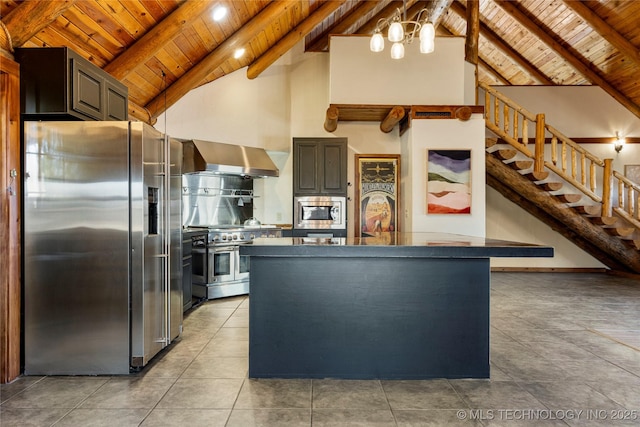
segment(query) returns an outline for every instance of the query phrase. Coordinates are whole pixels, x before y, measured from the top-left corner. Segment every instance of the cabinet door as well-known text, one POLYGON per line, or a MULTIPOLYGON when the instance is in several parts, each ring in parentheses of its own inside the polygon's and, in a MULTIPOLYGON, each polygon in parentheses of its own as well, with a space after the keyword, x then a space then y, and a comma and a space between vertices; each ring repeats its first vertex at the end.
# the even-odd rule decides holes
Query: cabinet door
POLYGON ((91 68, 85 66, 74 58, 70 58, 71 70, 72 109, 87 115, 97 120, 101 120, 104 118, 103 103, 103 98, 105 79, 91 68))
POLYGON ((321 152, 317 141, 294 141, 294 195, 303 194, 319 194, 321 190, 320 181, 318 175, 320 168, 321 152))
POLYGON ((337 195, 344 196, 347 192, 347 138, 294 138, 294 196, 301 195, 337 195))
POLYGON ((105 80, 106 97, 106 120, 126 121, 128 118, 128 97, 126 91, 123 93, 122 89, 117 87, 111 81, 105 80))
POLYGON ((340 139, 339 141, 333 142, 324 142, 322 145, 323 160, 322 165, 322 193, 331 194, 346 194, 347 180, 347 158, 346 140, 340 139))

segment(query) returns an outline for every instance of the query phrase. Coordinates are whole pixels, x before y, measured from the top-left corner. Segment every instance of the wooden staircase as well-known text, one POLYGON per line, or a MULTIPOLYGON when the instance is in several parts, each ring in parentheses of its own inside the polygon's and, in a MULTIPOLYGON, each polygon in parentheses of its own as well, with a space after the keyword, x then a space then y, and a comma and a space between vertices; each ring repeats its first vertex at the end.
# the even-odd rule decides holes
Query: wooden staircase
POLYGON ((543 114, 534 115, 491 87, 480 82, 479 88, 483 90, 486 126, 495 136, 486 140, 486 161, 487 183, 506 197, 542 221, 613 270, 640 274, 640 186, 612 169, 612 159, 600 159, 546 123, 543 114), (544 144, 549 136, 552 143, 544 144))

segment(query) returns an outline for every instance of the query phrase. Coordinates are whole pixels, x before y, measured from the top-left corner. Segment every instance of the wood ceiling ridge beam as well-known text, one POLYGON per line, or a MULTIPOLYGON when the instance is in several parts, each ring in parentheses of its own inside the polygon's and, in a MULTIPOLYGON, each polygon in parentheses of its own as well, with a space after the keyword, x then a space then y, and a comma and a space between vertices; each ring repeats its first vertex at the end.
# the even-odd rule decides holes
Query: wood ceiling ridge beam
POLYGON ((77 0, 61 0, 57 1, 25 1, 20 4, 3 18, 2 21, 10 35, 10 40, 4 40, 6 46, 0 46, 4 49, 11 52, 13 48, 20 47, 37 34, 41 30, 53 22, 68 9, 74 6, 77 0))
POLYGON ((631 112, 638 117, 640 117, 640 106, 628 98, 616 88, 581 59, 576 56, 567 49, 552 36, 553 32, 544 25, 544 30, 523 12, 515 2, 504 0, 494 0, 503 10, 513 17, 516 21, 553 50, 572 66, 587 79, 599 86, 631 112))
POLYGON ((348 15, 325 31, 311 43, 309 47, 306 48, 306 51, 316 52, 327 51, 329 44, 329 36, 335 34, 343 34, 352 26, 364 15, 365 15, 375 8, 380 3, 377 1, 365 1, 359 3, 350 11, 348 15))
MULTIPOLYGON (((542 72, 533 64, 518 52, 511 47, 496 33, 486 24, 482 21, 482 17, 480 17, 480 34, 486 39, 503 52, 523 68, 524 71, 543 84, 550 85, 556 84, 547 76, 542 72)), ((458 1, 454 1, 450 8, 452 10, 464 19, 466 16, 466 7, 458 1)))
POLYGON ((199 62, 188 70, 177 80, 147 104, 145 108, 149 110, 152 120, 156 118, 188 92, 199 85, 205 78, 232 56, 235 49, 246 44, 273 21, 295 5, 285 1, 279 1, 270 3, 256 15, 199 62))
POLYGON ((212 3, 208 1, 186 1, 180 6, 156 25, 148 31, 139 39, 103 68, 103 69, 119 80, 126 78, 136 67, 144 63, 164 47, 164 45, 174 39, 180 32, 184 25, 188 25, 194 21, 210 8, 212 3))
POLYGON ((292 48, 318 25, 345 2, 347 0, 333 0, 335 1, 325 2, 309 16, 288 33, 267 51, 249 65, 247 72, 247 78, 252 79, 257 77, 278 59, 292 48))
POLYGON ((631 42, 626 39, 616 30, 612 27, 584 3, 581 1, 574 1, 564 0, 564 3, 587 22, 590 26, 606 40, 615 47, 623 54, 630 58, 638 66, 640 66, 640 50, 635 47, 631 42))

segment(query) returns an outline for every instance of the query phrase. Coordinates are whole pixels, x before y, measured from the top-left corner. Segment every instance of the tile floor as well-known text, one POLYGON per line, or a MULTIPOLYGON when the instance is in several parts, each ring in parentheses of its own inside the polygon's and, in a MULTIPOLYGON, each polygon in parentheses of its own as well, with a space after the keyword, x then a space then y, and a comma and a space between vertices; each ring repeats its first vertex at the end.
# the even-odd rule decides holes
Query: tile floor
POLYGON ((170 349, 157 357, 140 373, 126 377, 21 377, 10 384, 1 386, 0 426, 11 426, 278 426, 526 426, 567 426, 640 425, 640 281, 599 274, 537 273, 500 273, 492 273, 491 380, 369 381, 347 380, 251 380, 247 378, 248 326, 248 298, 240 297, 207 302, 185 315, 183 335, 170 349))

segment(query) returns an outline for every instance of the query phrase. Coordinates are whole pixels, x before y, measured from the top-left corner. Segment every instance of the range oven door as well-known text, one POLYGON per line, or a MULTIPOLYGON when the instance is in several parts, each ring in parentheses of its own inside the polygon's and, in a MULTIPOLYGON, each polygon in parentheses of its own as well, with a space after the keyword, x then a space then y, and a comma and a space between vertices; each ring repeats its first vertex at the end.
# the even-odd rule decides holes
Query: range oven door
POLYGON ((238 250, 237 246, 208 246, 208 267, 207 284, 218 284, 226 282, 230 282, 236 280, 236 269, 238 250))
POLYGON ((250 260, 250 256, 246 255, 240 255, 239 251, 239 247, 236 247, 236 261, 237 259, 236 268, 236 280, 249 280, 250 260))
POLYGON ((199 244, 199 242, 194 242, 192 249, 192 284, 207 285, 208 267, 208 259, 207 248, 205 243, 199 244))

